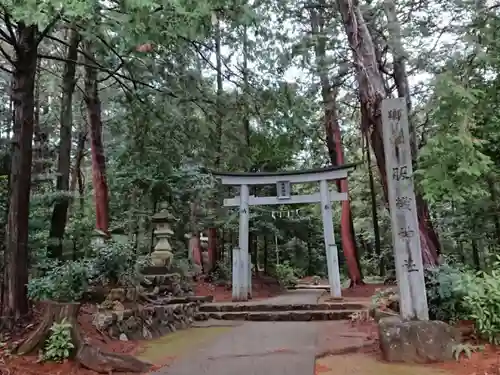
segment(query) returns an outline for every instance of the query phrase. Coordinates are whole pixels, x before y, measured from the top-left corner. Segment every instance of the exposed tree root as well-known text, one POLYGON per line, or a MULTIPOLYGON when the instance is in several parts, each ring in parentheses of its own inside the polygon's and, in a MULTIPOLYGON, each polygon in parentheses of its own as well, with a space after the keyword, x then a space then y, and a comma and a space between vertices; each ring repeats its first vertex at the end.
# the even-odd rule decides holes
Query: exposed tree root
POLYGON ((129 355, 105 352, 102 351, 98 348, 90 345, 86 343, 82 343, 76 355, 76 360, 84 367, 97 372, 100 373, 110 374, 114 372, 131 372, 142 373, 147 371, 153 366, 134 357, 129 355))
POLYGON ((361 286, 365 286, 366 284, 363 280, 355 281, 351 280, 350 283, 349 287, 350 289, 355 288, 361 286))
POLYGON ((62 303, 50 301, 46 303, 46 308, 44 316, 40 324, 21 344, 17 350, 17 355, 26 355, 42 348, 46 340, 50 334, 50 329, 54 323, 60 323, 64 320, 71 325, 71 336, 73 344, 75 348, 73 355, 76 360, 84 367, 100 373, 125 372, 145 372, 151 368, 151 364, 145 363, 130 355, 104 352, 99 349, 88 344, 84 341, 80 333, 77 320, 80 307, 80 303, 62 303))

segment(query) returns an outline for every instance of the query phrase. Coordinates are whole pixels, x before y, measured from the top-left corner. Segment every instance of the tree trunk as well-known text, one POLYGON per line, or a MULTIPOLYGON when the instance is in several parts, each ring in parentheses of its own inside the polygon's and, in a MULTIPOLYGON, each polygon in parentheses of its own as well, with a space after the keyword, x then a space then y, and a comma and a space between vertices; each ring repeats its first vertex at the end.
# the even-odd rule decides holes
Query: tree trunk
MULTIPOLYGON (((387 178, 385 168, 385 158, 383 146, 382 127, 380 108, 381 102, 386 96, 383 79, 376 58, 373 42, 357 1, 349 0, 337 0, 350 47, 353 52, 354 62, 356 69, 356 76, 359 88, 359 93, 362 110, 369 120, 370 129, 363 125, 362 131, 369 135, 371 144, 374 151, 383 186, 384 196, 387 202, 387 178)), ((418 215, 422 254, 424 266, 436 265, 439 253, 439 241, 430 221, 428 210, 422 198, 417 194, 416 200, 418 215)))
POLYGON ((370 191, 372 218, 373 227, 375 243, 375 253, 379 261, 379 276, 383 277, 385 274, 385 263, 383 255, 382 257, 381 245, 380 232, 378 220, 378 216, 376 194, 371 160, 370 145, 368 141, 367 135, 365 144, 368 170, 370 191))
MULTIPOLYGON (((96 229, 104 233, 109 236, 109 213, 108 188, 106 178, 106 171, 104 150, 102 138, 101 104, 98 93, 97 70, 91 66, 95 64, 90 58, 86 57, 85 78, 85 100, 87 107, 87 115, 90 128, 91 151, 92 167, 92 176, 95 201, 96 219, 96 229)), ((91 43, 86 42, 86 51, 88 56, 93 56, 91 43)))
POLYGON ((27 295, 28 273, 28 230, 32 159, 32 145, 34 121, 34 93, 37 62, 37 28, 34 24, 28 26, 19 22, 17 32, 15 65, 14 67, 12 96, 14 104, 14 134, 10 181, 10 197, 7 227, 6 254, 6 283, 5 295, 6 301, 2 301, 3 315, 17 319, 28 313, 29 306, 27 295))
POLYGON ((222 65, 222 55, 221 50, 222 46, 221 35, 221 26, 219 18, 217 18, 217 23, 215 27, 215 36, 216 58, 217 80, 217 91, 216 110, 217 118, 216 116, 215 142, 215 149, 216 155, 215 162, 215 166, 219 167, 221 162, 222 142, 222 124, 223 120, 222 103, 223 88, 222 65))
POLYGON ((264 255, 263 253, 264 258, 263 260, 264 264, 263 269, 264 267, 264 274, 267 275, 269 274, 268 269, 268 245, 267 236, 268 235, 264 234, 264 240, 263 249, 264 255))
POLYGON ((189 259, 191 259, 193 263, 199 265, 203 271, 203 261, 200 237, 200 232, 198 226, 198 208, 199 204, 196 200, 191 203, 190 208, 190 227, 191 237, 189 241, 189 259))
POLYGON ((476 270, 479 271, 481 270, 480 258, 478 244, 477 245, 477 240, 474 238, 473 237, 471 241, 472 247, 473 263, 476 270))
POLYGON ((71 339, 74 346, 73 355, 80 364, 84 367, 90 369, 99 373, 110 374, 114 372, 127 372, 142 373, 150 370, 151 365, 141 361, 132 356, 125 354, 107 353, 89 345, 83 339, 80 333, 77 320, 80 307, 80 303, 69 303, 47 302, 44 316, 41 322, 38 326, 22 343, 17 350, 17 355, 23 355, 30 354, 38 349, 42 348, 46 340, 50 335, 50 329, 54 323, 60 323, 64 321, 71 326, 71 339))
POLYGON ((58 163, 57 169, 58 173, 56 187, 61 196, 56 200, 52 215, 49 235, 48 256, 54 258, 61 258, 63 251, 62 245, 64 236, 68 213, 69 201, 69 183, 71 159, 72 133, 73 118, 72 113, 73 94, 76 86, 76 70, 77 50, 80 40, 80 36, 76 29, 71 28, 70 33, 65 66, 63 74, 61 106, 58 163))
POLYGON ((207 247, 209 264, 212 270, 214 268, 218 260, 217 253, 217 228, 213 227, 212 227, 208 229, 207 238, 208 236, 208 242, 207 247))
MULTIPOLYGON (((418 153, 416 131, 413 120, 411 116, 412 105, 410 93, 410 89, 408 77, 406 69, 406 54, 403 48, 401 30, 399 21, 397 17, 395 4, 393 0, 384 0, 384 10, 388 21, 389 39, 389 47, 393 57, 393 61, 394 79, 399 97, 405 99, 408 114, 411 156, 414 170, 416 169, 416 162, 418 153)), ((428 233, 428 237, 427 241, 431 241, 433 246, 436 250, 438 256, 440 252, 440 246, 439 239, 436 232, 433 227, 427 204, 420 193, 417 189, 416 194, 417 211, 418 210, 422 219, 418 224, 422 226, 422 230, 428 233)))
MULTIPOLYGON (((384 0, 384 11, 388 21, 389 41, 389 48, 393 57, 393 67, 394 79, 399 97, 405 99, 408 115, 410 116, 412 107, 411 102, 409 83, 405 65, 406 55, 402 43, 402 38, 399 20, 397 18, 395 3, 391 0, 384 0)), ((417 154, 417 148, 416 133, 413 121, 409 120, 409 124, 410 144, 412 159, 415 162, 417 154)))
POLYGON ((37 182, 38 179, 42 180, 42 175, 45 171, 45 162, 44 158, 48 156, 44 153, 47 147, 47 135, 41 130, 40 117, 41 108, 40 101, 40 78, 41 74, 40 70, 41 66, 41 59, 37 59, 37 65, 35 79, 34 104, 34 125, 33 129, 34 135, 32 179, 32 185, 31 190, 36 193, 38 189, 37 182))
POLYGON ((494 180, 491 176, 490 176, 486 178, 490 194, 490 198, 492 202, 493 206, 493 214, 492 216, 495 229, 495 233, 497 244, 500 244, 500 219, 498 213, 498 208, 497 197, 494 180))
MULTIPOLYGON (((221 41, 221 25, 219 20, 217 17, 217 23, 215 27, 216 63, 217 71, 217 89, 216 112, 215 146, 215 167, 217 170, 220 166, 222 155, 221 157, 222 149, 222 125, 223 121, 222 102, 223 89, 222 68, 221 41)), ((207 232, 208 242, 208 258, 210 267, 213 268, 217 260, 217 228, 213 227, 209 227, 207 232)), ((216 196, 212 204, 213 209, 216 210, 220 204, 218 197, 216 196)))
MULTIPOLYGON (((328 152, 332 165, 336 166, 344 164, 344 157, 340 126, 338 120, 336 108, 336 88, 332 87, 328 74, 328 68, 325 63, 326 53, 326 46, 325 23, 323 11, 324 9, 324 1, 320 0, 320 6, 316 9, 311 9, 311 20, 312 34, 317 37, 315 45, 315 52, 318 63, 318 74, 320 78, 322 90, 321 90, 324 108, 324 123, 328 152)), ((350 201, 342 201, 341 226, 341 239, 343 251, 347 264, 351 287, 364 283, 362 279, 361 269, 358 258, 352 216, 350 206, 350 201)), ((347 179, 338 181, 338 188, 340 192, 348 193, 348 183, 347 179)))
MULTIPOLYGON (((84 129, 80 129, 77 134, 77 142, 75 154, 75 158, 73 169, 71 175, 70 191, 73 196, 77 186, 78 185, 80 208, 83 212, 84 202, 84 193, 83 174, 81 168, 85 154, 85 145, 87 138, 88 131, 84 129)), ((69 203, 70 203, 70 209, 73 200, 72 198, 69 203)), ((68 211, 68 217, 70 214, 69 209, 68 211)))
POLYGON ((246 155, 248 159, 251 155, 250 144, 250 130, 249 107, 247 101, 249 93, 249 89, 248 58, 248 29, 246 25, 244 26, 243 35, 243 92, 244 116, 243 120, 246 149, 246 155))

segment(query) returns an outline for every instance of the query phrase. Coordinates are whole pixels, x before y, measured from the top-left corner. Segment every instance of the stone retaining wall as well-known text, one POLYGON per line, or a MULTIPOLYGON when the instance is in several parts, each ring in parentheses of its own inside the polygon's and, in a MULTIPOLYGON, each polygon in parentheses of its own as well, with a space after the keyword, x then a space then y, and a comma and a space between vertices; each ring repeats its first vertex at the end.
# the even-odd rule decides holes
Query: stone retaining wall
POLYGON ((93 323, 95 327, 104 332, 113 338, 123 340, 137 340, 157 338, 180 329, 184 329, 191 326, 194 317, 197 313, 199 308, 199 303, 195 302, 175 304, 156 306, 139 307, 122 311, 100 311, 94 315, 93 323))

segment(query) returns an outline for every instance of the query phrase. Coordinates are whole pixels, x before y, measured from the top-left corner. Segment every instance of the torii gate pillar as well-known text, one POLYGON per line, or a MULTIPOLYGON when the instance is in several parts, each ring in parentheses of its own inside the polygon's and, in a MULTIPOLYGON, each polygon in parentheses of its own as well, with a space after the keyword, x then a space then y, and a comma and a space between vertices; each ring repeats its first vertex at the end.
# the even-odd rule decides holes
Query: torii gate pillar
POLYGON ((249 205, 268 205, 320 203, 322 215, 329 284, 331 297, 341 298, 341 290, 338 251, 335 241, 333 226, 332 201, 339 201, 348 200, 347 193, 339 193, 329 190, 328 181, 347 178, 349 172, 353 170, 355 165, 351 164, 335 167, 302 171, 245 173, 211 172, 221 179, 223 185, 240 186, 240 196, 224 200, 224 206, 238 206, 240 211, 239 224, 239 246, 233 250, 232 295, 234 301, 245 301, 252 297, 251 278, 251 266, 249 250, 249 205), (277 197, 258 197, 249 195, 249 185, 268 185, 276 183, 277 197), (320 188, 318 193, 302 195, 292 195, 291 184, 296 183, 309 183, 312 182, 319 182, 320 188))

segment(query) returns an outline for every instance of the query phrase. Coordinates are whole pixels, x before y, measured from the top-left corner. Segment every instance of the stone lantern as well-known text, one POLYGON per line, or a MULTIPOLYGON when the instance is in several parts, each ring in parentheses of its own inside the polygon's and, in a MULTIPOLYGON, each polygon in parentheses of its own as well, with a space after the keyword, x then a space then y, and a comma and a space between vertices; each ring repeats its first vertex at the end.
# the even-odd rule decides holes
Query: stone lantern
POLYGON ((169 224, 169 223, 176 219, 165 209, 162 209, 161 211, 152 216, 152 221, 156 226, 154 234, 157 239, 157 243, 151 255, 152 265, 155 267, 164 267, 168 268, 171 266, 173 255, 171 246, 169 240, 172 236, 174 234, 169 224))

